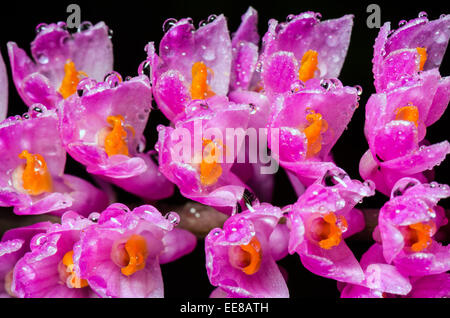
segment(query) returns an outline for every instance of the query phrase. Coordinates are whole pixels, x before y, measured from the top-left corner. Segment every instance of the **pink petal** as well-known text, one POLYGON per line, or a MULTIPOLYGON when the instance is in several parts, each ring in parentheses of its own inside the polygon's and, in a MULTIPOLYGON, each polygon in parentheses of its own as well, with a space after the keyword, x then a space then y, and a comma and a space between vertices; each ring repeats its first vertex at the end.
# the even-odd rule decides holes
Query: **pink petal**
POLYGON ((181 229, 176 228, 169 232, 163 237, 163 241, 164 249, 161 254, 159 258, 159 263, 162 264, 168 263, 176 260, 190 253, 194 250, 197 243, 197 238, 193 234, 188 231, 181 229))

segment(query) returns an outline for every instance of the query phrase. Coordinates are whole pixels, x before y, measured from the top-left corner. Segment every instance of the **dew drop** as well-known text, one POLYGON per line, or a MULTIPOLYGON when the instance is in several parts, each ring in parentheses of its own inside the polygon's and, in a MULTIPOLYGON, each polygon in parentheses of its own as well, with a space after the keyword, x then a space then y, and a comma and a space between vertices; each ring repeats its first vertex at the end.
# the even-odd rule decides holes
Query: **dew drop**
POLYGON ((49 60, 48 56, 43 53, 37 55, 37 59, 40 64, 46 64, 50 61, 49 60))
POLYGON ((92 212, 94 213, 91 213, 88 217, 89 220, 95 223, 97 223, 100 217, 100 213, 96 212, 92 212))
POLYGON ((425 18, 429 15, 424 11, 420 11, 422 12, 419 12, 418 17, 421 18, 425 18))
POLYGON ((256 66, 256 72, 260 72, 258 73, 262 72, 262 68, 263 66, 261 61, 259 61, 256 66))
POLYGON ((217 16, 214 14, 213 14, 209 16, 207 20, 207 23, 211 23, 217 19, 217 16))
POLYGON ((85 21, 81 23, 78 28, 78 32, 82 32, 87 30, 91 28, 93 25, 92 23, 88 21, 85 21))
POLYGON ((175 225, 178 225, 180 221, 180 219, 179 215, 175 212, 170 212, 166 214, 165 217, 169 222, 175 225))
POLYGON ((362 95, 362 91, 363 91, 362 87, 360 85, 357 85, 353 87, 357 90, 357 95, 360 96, 362 95))
POLYGON ((47 241, 47 238, 45 234, 40 234, 38 235, 33 238, 34 242, 35 245, 39 246, 43 244, 47 241))
POLYGON ((46 23, 41 23, 37 25, 35 29, 36 33, 37 34, 38 34, 45 30, 48 26, 46 23))
POLYGON ((255 114, 257 111, 257 106, 255 104, 251 103, 249 103, 250 110, 250 114, 255 114))
POLYGON ((178 21, 174 18, 170 18, 164 21, 162 28, 164 33, 167 33, 178 21))
POLYGON ((146 61, 141 62, 138 68, 138 74, 144 75, 150 78, 151 70, 151 64, 149 60, 144 60, 146 61))
POLYGON ((321 14, 317 12, 316 14, 315 12, 315 17, 317 21, 320 21, 322 19, 322 15, 321 14))
POLYGON ((321 80, 320 85, 323 88, 327 90, 329 90, 331 87, 330 82, 327 80, 321 80))
POLYGON ((400 27, 404 26, 407 22, 406 20, 401 20, 398 22, 398 26, 400 27))
POLYGON ((108 29, 108 38, 111 39, 112 39, 113 36, 113 32, 114 33, 112 29, 108 29))
POLYGON ((84 78, 78 83, 77 88, 77 93, 80 98, 83 94, 84 96, 85 91, 88 91, 96 86, 97 83, 95 79, 89 78, 84 78))
POLYGON ((34 108, 33 106, 33 111, 40 113, 44 112, 43 111, 42 108, 41 108, 37 106, 35 106, 34 108))
POLYGON ((289 14, 286 19, 287 23, 288 22, 292 21, 295 17, 295 15, 293 14, 289 14))
POLYGON ((305 87, 305 85, 303 81, 297 80, 293 82, 290 87, 291 93, 295 93, 299 91, 305 87))
POLYGON ((122 83, 122 78, 120 74, 118 72, 114 71, 107 74, 104 79, 104 82, 108 84, 110 88, 113 88, 118 86, 121 81, 122 83))

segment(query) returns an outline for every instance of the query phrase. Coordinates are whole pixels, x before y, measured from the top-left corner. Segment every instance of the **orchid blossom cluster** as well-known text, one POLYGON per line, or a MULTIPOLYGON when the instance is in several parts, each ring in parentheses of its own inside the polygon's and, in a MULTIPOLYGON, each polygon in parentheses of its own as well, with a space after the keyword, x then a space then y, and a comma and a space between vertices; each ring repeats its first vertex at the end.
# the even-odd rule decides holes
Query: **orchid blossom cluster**
POLYGON ((375 91, 366 104, 365 134, 369 147, 359 164, 362 181, 353 179, 333 161, 332 150, 358 108, 362 87, 345 85, 338 78, 345 61, 353 26, 353 15, 322 21, 320 13, 308 12, 288 16, 285 23, 270 19, 267 32, 260 38, 257 11, 250 6, 237 30, 231 35, 224 15, 211 15, 196 28, 191 18, 166 20, 158 48, 153 41, 145 45, 146 59, 138 66, 138 75, 124 78, 113 69, 113 46, 108 26, 83 22, 77 32, 71 33, 63 22, 38 25, 30 56, 14 42, 7 43, 12 80, 28 111, 5 119, 7 111, 7 72, 2 58, 0 64, 0 206, 12 207, 16 215, 53 214, 60 222, 43 222, 6 231, 0 242, 0 296, 11 297, 165 297, 161 265, 175 260, 195 250, 197 237, 179 226, 180 216, 175 212, 161 213, 157 208, 159 200, 170 199, 177 188, 183 197, 213 208, 227 216, 223 226, 211 229, 205 240, 205 271, 214 290, 209 297, 289 297, 288 273, 276 263, 290 254, 297 254, 305 268, 316 275, 335 280, 342 297, 450 297, 450 247, 440 243, 437 233, 447 222, 444 209, 437 202, 450 196, 450 187, 433 182, 433 167, 443 161, 450 150, 448 141, 430 145, 426 138, 426 128, 440 119, 450 101, 450 78, 441 76, 439 70, 450 36, 450 15, 431 21, 423 14, 392 31, 389 21, 380 29, 374 45, 373 70, 375 91), (252 149, 245 139, 223 138, 231 128, 248 134, 256 129, 266 132, 254 137, 260 147, 265 145, 272 161, 284 168, 299 199, 283 207, 271 205, 275 176, 261 172, 268 164, 261 159, 241 162, 238 157, 250 158, 252 149), (358 260, 345 240, 366 228, 364 212, 357 206, 363 199, 374 195, 376 190, 390 197, 381 208, 373 234, 374 244, 358 260), (158 140, 153 150, 147 151, 144 133, 154 102, 171 123, 157 126, 158 140), (85 167, 95 183, 64 173, 67 154, 85 167), (110 183, 140 198, 143 204, 130 208, 115 200, 110 183), (180 149, 180 140, 198 134, 201 141, 180 149))

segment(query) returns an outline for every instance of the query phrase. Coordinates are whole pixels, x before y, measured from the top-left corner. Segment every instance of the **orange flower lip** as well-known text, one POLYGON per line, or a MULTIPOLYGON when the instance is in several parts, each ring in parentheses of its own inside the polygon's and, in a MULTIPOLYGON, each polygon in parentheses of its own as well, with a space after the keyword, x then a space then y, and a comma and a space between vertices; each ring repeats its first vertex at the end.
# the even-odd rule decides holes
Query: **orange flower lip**
POLYGON ((205 186, 209 186, 215 184, 218 180, 222 174, 222 168, 218 160, 220 154, 220 150, 218 146, 211 140, 205 139, 203 142, 203 148, 202 161, 200 164, 200 180, 201 184, 205 186))
POLYGON ((418 47, 416 49, 418 54, 419 54, 420 59, 419 60, 419 71, 423 71, 423 68, 425 63, 427 59, 427 52, 426 48, 418 47))
POLYGON ((405 242, 406 247, 410 249, 413 252, 420 252, 424 250, 430 246, 432 242, 431 238, 436 231, 436 225, 432 220, 427 222, 411 224, 403 228, 403 234, 405 242))
POLYGON ((108 132, 104 138, 104 145, 105 151, 109 157, 115 155, 123 155, 128 156, 129 154, 127 139, 128 134, 125 128, 128 128, 134 135, 134 131, 133 127, 129 126, 124 126, 125 119, 122 115, 115 116, 108 116, 107 121, 113 128, 107 128, 108 132))
POLYGON ((88 287, 89 285, 87 280, 79 278, 75 273, 74 270, 73 254, 73 250, 66 253, 63 258, 58 267, 59 274, 62 281, 67 284, 71 288, 81 288, 88 287))
POLYGON ((134 234, 126 241, 124 248, 126 253, 123 256, 125 257, 121 260, 127 265, 121 268, 122 274, 126 276, 130 276, 139 271, 145 268, 146 262, 148 255, 147 243, 144 237, 140 235, 134 234))
POLYGON ((242 271, 248 275, 252 275, 258 272, 260 268, 262 260, 262 252, 261 245, 258 239, 254 236, 248 244, 230 247, 228 254, 230 263, 233 267, 238 269, 242 271))
POLYGON ((322 134, 328 130, 328 125, 327 121, 323 119, 322 114, 311 111, 312 112, 306 115, 306 119, 309 124, 303 131, 307 139, 307 150, 306 157, 310 158, 319 153, 322 147, 322 134))
POLYGON ((310 236, 312 240, 318 243, 320 247, 327 250, 339 245, 342 240, 342 233, 347 230, 348 224, 344 216, 336 216, 336 214, 332 212, 319 216, 315 215, 311 217, 310 222, 310 236))
POLYGON ((304 54, 301 60, 301 65, 299 71, 299 79, 304 82, 305 82, 310 79, 314 78, 314 74, 317 69, 318 61, 317 56, 318 58, 318 52, 313 50, 309 50, 304 53, 304 54))
POLYGON ((395 119, 398 120, 402 120, 409 121, 414 123, 416 127, 418 127, 419 115, 419 111, 417 107, 411 104, 411 105, 406 106, 396 109, 396 115, 395 119))
POLYGON ((19 189, 22 188, 30 195, 39 195, 43 193, 52 191, 52 179, 45 160, 43 156, 39 154, 32 154, 27 151, 28 150, 24 150, 18 155, 20 159, 26 159, 26 163, 23 167, 22 165, 16 168, 13 174, 13 179, 21 179, 21 183, 19 180, 13 183, 19 183, 17 186, 19 189))
POLYGON ((61 83, 60 87, 58 91, 60 92, 64 99, 74 94, 77 90, 77 86, 82 76, 88 77, 87 74, 81 71, 77 71, 74 62, 69 59, 66 62, 64 69, 65 75, 61 83))

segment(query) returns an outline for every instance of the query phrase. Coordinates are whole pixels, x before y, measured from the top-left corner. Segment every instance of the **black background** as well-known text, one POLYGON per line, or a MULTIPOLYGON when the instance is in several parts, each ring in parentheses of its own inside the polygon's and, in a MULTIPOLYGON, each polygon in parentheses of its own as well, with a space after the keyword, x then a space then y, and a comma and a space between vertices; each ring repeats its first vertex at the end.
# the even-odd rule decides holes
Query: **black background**
MULTIPOLYGON (((6 43, 11 40, 29 52, 29 46, 35 35, 35 26, 42 22, 49 23, 66 20, 69 14, 65 10, 70 3, 78 3, 81 8, 81 20, 96 23, 103 20, 113 31, 114 67, 123 77, 137 75, 137 67, 146 57, 143 47, 150 41, 154 41, 157 47, 163 34, 162 25, 166 19, 192 17, 196 26, 211 14, 225 14, 230 32, 235 32, 249 4, 259 12, 259 30, 262 38, 267 29, 267 22, 271 17, 283 22, 288 15, 311 10, 322 13, 322 20, 336 18, 352 13, 355 17, 349 51, 339 78, 346 86, 362 85, 363 89, 359 107, 348 127, 333 149, 336 163, 354 178, 360 179, 358 168, 359 160, 368 147, 363 133, 364 121, 364 106, 370 94, 374 93, 372 67, 373 44, 379 29, 369 29, 366 24, 368 3, 380 4, 382 23, 390 20, 394 29, 400 20, 415 18, 421 10, 427 12, 429 19, 437 19, 439 15, 450 11, 445 1, 424 1, 418 6, 411 1, 354 1, 288 1, 278 0, 269 2, 257 1, 177 1, 173 0, 149 1, 8 1, 8 7, 2 2, 0 25, 0 48, 11 79, 6 43)), ((193 253, 175 262, 162 266, 166 297, 207 297, 213 288, 209 283, 204 265, 203 241, 199 241, 198 247, 193 253)), ((334 298, 339 296, 335 281, 316 276, 304 269, 295 254, 279 262, 289 273, 288 285, 292 297, 334 298)), ((284 172, 277 173, 273 204, 281 206, 293 203, 297 199, 284 172)), ((427 130, 427 138, 432 144, 449 138, 449 112, 448 109, 441 119, 427 130)), ((157 138, 156 124, 169 124, 160 111, 156 110, 151 113, 146 132, 148 148, 152 148, 157 138)), ((27 110, 10 79, 8 116, 25 113, 27 110)), ((349 239, 348 243, 358 258, 374 242, 349 239)), ((68 157, 66 173, 72 174, 91 179, 82 166, 68 157)), ((435 169, 437 182, 449 184, 449 163, 446 161, 435 169)), ((387 200, 382 194, 365 200, 361 207, 378 208, 387 200)), ((448 51, 440 68, 442 77, 450 75, 448 51)), ((139 200, 119 190, 119 199, 123 202, 135 202, 139 200)), ((440 202, 447 210, 450 205, 448 199, 440 202)), ((182 200, 177 196, 176 201, 182 200)))

